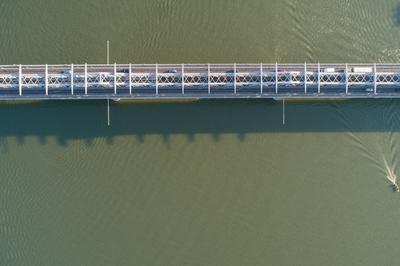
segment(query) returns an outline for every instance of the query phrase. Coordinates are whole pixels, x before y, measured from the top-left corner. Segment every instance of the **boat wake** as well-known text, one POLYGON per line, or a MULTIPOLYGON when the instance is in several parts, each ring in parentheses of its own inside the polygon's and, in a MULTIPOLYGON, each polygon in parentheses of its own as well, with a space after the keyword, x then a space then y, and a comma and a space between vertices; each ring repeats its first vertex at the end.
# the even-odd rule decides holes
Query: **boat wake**
POLYGON ((385 158, 383 158, 383 162, 384 161, 387 178, 391 184, 395 192, 400 192, 400 188, 397 182, 397 177, 392 168, 390 168, 385 158))

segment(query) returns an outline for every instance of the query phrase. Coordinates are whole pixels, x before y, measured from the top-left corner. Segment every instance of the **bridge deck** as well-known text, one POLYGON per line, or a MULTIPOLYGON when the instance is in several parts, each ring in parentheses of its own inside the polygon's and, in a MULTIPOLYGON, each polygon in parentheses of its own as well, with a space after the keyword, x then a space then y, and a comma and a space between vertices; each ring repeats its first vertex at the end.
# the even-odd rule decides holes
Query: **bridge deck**
POLYGON ((96 65, 81 64, 79 65, 18 65, 0 66, 0 99, 70 99, 91 98, 96 99, 109 98, 291 98, 327 98, 388 97, 400 97, 400 64, 188 64, 180 65, 174 64, 164 65, 128 64, 96 65))

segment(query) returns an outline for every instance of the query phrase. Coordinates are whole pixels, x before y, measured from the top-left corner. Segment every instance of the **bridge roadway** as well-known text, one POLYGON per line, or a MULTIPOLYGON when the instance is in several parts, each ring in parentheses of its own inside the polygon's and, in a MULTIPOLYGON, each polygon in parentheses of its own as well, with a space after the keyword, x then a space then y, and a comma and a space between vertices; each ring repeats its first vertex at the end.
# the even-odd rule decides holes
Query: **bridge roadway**
POLYGON ((63 99, 150 98, 360 98, 365 97, 388 98, 400 97, 400 64, 178 64, 121 64, 99 65, 80 64, 78 65, 6 65, 0 66, 0 100, 19 99, 63 99))

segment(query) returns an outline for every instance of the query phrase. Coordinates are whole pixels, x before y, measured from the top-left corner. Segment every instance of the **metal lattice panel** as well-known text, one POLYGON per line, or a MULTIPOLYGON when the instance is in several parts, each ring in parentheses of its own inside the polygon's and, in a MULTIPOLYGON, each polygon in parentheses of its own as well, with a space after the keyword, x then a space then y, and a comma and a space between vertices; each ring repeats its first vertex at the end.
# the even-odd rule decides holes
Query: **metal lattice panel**
POLYGON ((276 82, 276 77, 275 73, 263 73, 263 83, 270 84, 275 84, 276 82))
POLYGON ((181 83, 183 77, 172 74, 163 74, 158 76, 158 82, 161 84, 165 84, 169 85, 181 83))
POLYGON ((52 75, 48 77, 48 84, 51 85, 63 85, 68 84, 70 83, 70 79, 68 77, 62 76, 54 76, 52 75))
POLYGON ((331 73, 327 74, 325 73, 320 75, 320 83, 323 83, 336 84, 345 82, 345 75, 341 73, 331 73))
POLYGON ((382 83, 400 83, 400 74, 377 74, 377 82, 382 83))
POLYGON ((11 76, 1 76, 0 79, 0 84, 3 85, 10 86, 18 84, 18 78, 11 76))
POLYGON ((306 76, 306 82, 309 83, 317 83, 318 81, 318 75, 314 73, 307 73, 306 76))
POLYGON ((131 76, 131 81, 133 86, 142 85, 149 85, 150 83, 150 75, 146 74, 136 74, 131 76))
POLYGON ((126 83, 126 82, 129 78, 129 76, 124 74, 117 74, 115 78, 114 76, 115 80, 115 81, 117 84, 121 84, 122 85, 126 83))
POLYGON ((357 74, 349 74, 348 79, 349 82, 352 83, 368 83, 373 82, 374 78, 374 76, 370 74, 361 74, 355 73, 357 74))
POLYGON ((210 77, 210 81, 211 83, 220 84, 224 84, 229 82, 231 81, 233 76, 230 74, 225 74, 221 73, 217 74, 218 73, 213 73, 210 77))
POLYGON ((237 83, 247 83, 245 84, 252 83, 259 83, 261 78, 260 79, 260 74, 256 74, 247 73, 243 74, 237 74, 236 79, 237 83))
POLYGON ((278 76, 278 83, 290 83, 292 80, 292 73, 279 73, 278 76))

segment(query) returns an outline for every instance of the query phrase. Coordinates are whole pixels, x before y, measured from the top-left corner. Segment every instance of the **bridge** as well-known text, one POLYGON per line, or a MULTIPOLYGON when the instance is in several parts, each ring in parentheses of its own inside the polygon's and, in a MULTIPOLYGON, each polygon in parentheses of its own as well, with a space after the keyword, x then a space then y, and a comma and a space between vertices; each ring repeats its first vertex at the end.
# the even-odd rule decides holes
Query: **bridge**
POLYGON ((212 98, 363 98, 369 97, 384 98, 400 97, 400 64, 103 64, 80 64, 72 65, 0 65, 0 100, 34 99, 116 99, 187 98, 191 99, 212 98))

